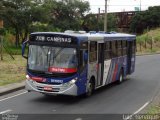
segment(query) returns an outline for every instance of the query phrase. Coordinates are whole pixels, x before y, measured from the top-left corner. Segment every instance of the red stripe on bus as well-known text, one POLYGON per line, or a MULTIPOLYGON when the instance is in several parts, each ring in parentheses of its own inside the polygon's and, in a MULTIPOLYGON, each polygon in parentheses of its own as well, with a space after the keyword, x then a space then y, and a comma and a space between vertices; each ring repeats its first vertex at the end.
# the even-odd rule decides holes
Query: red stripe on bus
POLYGON ((116 64, 115 67, 113 76, 112 81, 114 82, 116 79, 116 77, 118 69, 118 64, 116 64))
POLYGON ((43 82, 43 79, 45 78, 35 77, 31 77, 32 80, 39 82, 43 82))

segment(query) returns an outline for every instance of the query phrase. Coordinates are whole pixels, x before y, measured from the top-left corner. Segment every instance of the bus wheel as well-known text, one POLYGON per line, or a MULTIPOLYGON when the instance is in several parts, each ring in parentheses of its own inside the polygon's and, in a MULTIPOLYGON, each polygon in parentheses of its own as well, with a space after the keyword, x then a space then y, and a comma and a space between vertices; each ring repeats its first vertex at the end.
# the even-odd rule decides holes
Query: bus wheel
POLYGON ((118 84, 121 84, 123 82, 124 78, 123 69, 121 69, 120 76, 119 74, 118 84))
POLYGON ((87 86, 87 93, 84 95, 87 97, 91 96, 93 92, 94 88, 94 83, 91 81, 90 81, 87 86))

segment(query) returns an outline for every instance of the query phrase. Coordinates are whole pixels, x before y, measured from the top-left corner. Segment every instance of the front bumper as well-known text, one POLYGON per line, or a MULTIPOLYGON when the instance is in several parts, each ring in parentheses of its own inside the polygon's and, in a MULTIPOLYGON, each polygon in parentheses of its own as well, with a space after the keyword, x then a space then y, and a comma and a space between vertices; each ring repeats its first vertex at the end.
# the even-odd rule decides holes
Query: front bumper
POLYGON ((30 80, 26 80, 25 86, 26 90, 30 91, 34 91, 46 94, 55 95, 68 95, 77 96, 77 86, 75 84, 69 85, 63 85, 65 84, 58 85, 54 85, 39 83, 35 81, 30 80), (44 90, 44 87, 47 87, 45 86, 53 88, 52 89, 52 91, 48 91, 44 90))

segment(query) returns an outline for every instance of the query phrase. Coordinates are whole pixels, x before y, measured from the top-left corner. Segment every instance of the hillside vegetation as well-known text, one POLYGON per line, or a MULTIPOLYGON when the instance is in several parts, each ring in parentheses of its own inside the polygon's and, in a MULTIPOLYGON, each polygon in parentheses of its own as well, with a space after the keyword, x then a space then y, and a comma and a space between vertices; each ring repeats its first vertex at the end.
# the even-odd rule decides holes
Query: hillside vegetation
POLYGON ((11 57, 7 54, 3 54, 3 61, 0 61, 0 86, 2 86, 8 84, 19 82, 23 81, 24 79, 25 81, 25 77, 26 71, 25 73, 26 66, 25 68, 26 64, 26 59, 22 58, 22 56, 20 55, 14 55, 15 60, 11 59, 11 57))
POLYGON ((152 6, 154 7, 149 7, 148 10, 139 12, 136 12, 136 14, 134 16, 131 20, 130 29, 130 31, 138 34, 142 34, 146 29, 151 29, 155 28, 154 29, 160 26, 160 6, 152 6))
POLYGON ((139 36, 137 36, 137 50, 138 54, 140 51, 141 53, 144 52, 142 53, 151 52, 160 52, 160 28, 157 28, 149 31, 147 30, 144 32, 145 33, 139 36))

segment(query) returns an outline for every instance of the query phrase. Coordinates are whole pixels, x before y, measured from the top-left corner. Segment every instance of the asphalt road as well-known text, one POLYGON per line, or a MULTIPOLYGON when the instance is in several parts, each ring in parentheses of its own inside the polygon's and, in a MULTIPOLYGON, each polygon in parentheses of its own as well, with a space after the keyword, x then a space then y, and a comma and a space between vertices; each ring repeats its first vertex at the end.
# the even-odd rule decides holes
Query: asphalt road
MULTIPOLYGON (((106 118, 102 115, 111 114, 132 114, 141 112, 144 107, 150 103, 150 102, 160 89, 160 55, 150 55, 148 56, 138 56, 136 62, 136 69, 135 73, 131 75, 129 80, 124 81, 123 83, 119 85, 114 84, 103 88, 96 91, 95 94, 88 98, 77 97, 61 96, 57 96, 47 97, 42 94, 38 93, 30 92, 32 93, 26 93, 25 90, 22 90, 10 95, 0 97, 0 113, 4 113, 25 114, 74 114, 74 120, 82 120, 80 116, 83 116, 82 114, 91 114, 87 118, 95 119, 96 118, 93 114, 100 118, 106 118), (101 113, 101 116, 96 115, 101 113), (23 93, 20 96, 19 93, 23 93)), ((70 116, 65 116, 66 119, 71 119, 70 116)), ((115 118, 110 118, 110 120, 115 120, 115 118)), ((84 118, 86 118, 86 116, 84 115, 84 118)), ((112 117, 114 116, 109 116, 112 117)))

